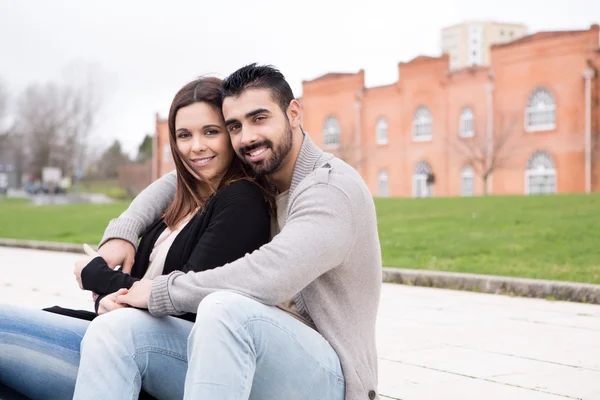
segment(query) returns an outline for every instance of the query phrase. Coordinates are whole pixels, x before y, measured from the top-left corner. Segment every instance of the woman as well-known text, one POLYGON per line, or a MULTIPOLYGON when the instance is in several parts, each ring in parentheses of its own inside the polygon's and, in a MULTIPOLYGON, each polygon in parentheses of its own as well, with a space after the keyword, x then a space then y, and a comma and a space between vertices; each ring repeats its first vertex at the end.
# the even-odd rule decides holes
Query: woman
MULTIPOLYGON (((184 86, 177 94, 172 103, 168 120, 171 147, 177 171, 177 186, 176 195, 168 210, 142 236, 131 275, 110 269, 101 257, 95 257, 81 272, 83 288, 97 292, 96 310, 99 315, 122 308, 116 301, 117 294, 122 294, 138 280, 144 277, 151 278, 177 270, 200 271, 221 266, 257 249, 270 240, 270 213, 275 209, 265 181, 252 178, 243 163, 235 155, 221 113, 220 79, 215 78, 201 78, 184 86)), ((0 310, 0 381, 31 398, 72 398, 79 364, 79 355, 81 341, 90 323, 85 314, 57 308, 46 309, 50 312, 3 306, 0 310), (68 314, 79 316, 73 319, 68 314)), ((143 384, 144 390, 159 398, 168 390, 168 382, 143 384)), ((194 314, 187 314, 180 317, 168 317, 164 323, 193 326, 194 314)))

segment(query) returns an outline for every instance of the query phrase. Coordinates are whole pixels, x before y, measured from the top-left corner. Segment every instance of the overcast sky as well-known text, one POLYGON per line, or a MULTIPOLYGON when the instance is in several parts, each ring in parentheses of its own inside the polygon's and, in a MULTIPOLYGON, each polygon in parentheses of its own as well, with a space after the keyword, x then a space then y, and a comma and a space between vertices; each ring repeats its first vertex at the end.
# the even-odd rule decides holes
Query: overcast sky
POLYGON ((101 84, 103 105, 95 133, 95 145, 105 147, 117 137, 131 155, 135 155, 144 134, 154 132, 155 112, 166 118, 172 97, 183 84, 199 75, 212 74, 223 77, 243 65, 253 62, 273 64, 284 73, 297 97, 301 96, 301 82, 331 71, 354 72, 365 68, 367 87, 390 83, 397 79, 397 62, 409 60, 419 54, 439 55, 441 28, 468 20, 491 20, 526 24, 531 32, 543 30, 586 29, 593 23, 600 23, 600 0, 505 0, 495 3, 479 0, 427 0, 413 1, 389 0, 308 0, 296 1, 274 0, 221 0, 163 1, 105 0, 96 2, 76 0, 0 0, 0 76, 14 97, 29 83, 56 80, 65 76, 65 68, 91 68, 101 84))

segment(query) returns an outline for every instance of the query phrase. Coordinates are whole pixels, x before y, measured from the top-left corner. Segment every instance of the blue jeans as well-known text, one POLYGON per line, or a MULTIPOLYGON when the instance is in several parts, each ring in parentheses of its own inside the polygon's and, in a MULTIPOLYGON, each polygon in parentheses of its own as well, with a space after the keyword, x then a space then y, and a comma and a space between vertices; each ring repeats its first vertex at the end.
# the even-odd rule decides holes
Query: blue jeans
POLYGON ((73 396, 80 355, 80 343, 89 324, 88 321, 81 320, 34 309, 30 309, 8 305, 0 305, 0 382, 33 399, 67 399, 73 396))
POLYGON ((345 393, 345 385, 338 356, 328 342, 317 332, 278 308, 268 306, 232 292, 216 292, 206 297, 200 304, 195 325, 176 318, 156 318, 144 311, 133 309, 119 309, 95 320, 90 325, 82 342, 82 351, 74 398, 83 399, 109 398, 114 399, 136 399, 141 386, 160 399, 203 399, 220 400, 249 399, 305 399, 310 398, 343 400, 345 393))

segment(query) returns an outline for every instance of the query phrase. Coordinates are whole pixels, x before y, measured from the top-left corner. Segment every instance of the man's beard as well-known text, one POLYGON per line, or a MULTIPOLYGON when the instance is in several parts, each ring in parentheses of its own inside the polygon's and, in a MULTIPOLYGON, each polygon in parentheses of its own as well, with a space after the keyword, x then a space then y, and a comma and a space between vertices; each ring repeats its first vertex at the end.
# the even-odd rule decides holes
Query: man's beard
POLYGON ((282 136, 282 142, 275 148, 272 141, 266 140, 247 146, 242 147, 238 150, 243 162, 250 166, 254 173, 259 177, 270 175, 278 170, 286 157, 290 153, 292 146, 292 130, 288 122, 287 122, 286 130, 282 136), (270 158, 261 160, 257 162, 252 162, 246 159, 246 154, 261 147, 265 147, 271 150, 272 154, 270 158))

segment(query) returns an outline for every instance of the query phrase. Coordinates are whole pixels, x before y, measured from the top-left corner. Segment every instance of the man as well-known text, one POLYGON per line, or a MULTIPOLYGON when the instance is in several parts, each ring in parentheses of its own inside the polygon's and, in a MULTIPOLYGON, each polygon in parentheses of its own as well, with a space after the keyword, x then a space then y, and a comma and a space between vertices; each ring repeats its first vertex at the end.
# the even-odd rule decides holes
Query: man
MULTIPOLYGON (((375 399, 377 395, 377 362, 375 327, 381 287, 381 258, 374 203, 368 189, 358 173, 342 161, 320 150, 301 129, 301 107, 281 73, 274 68, 252 64, 238 70, 225 79, 222 86, 224 119, 235 151, 257 174, 267 176, 277 190, 277 212, 272 241, 251 254, 214 270, 197 273, 174 272, 168 275, 138 282, 117 301, 139 308, 147 308, 153 316, 164 316, 197 311, 196 323, 185 339, 187 347, 187 371, 185 379, 185 398, 193 399, 375 399)), ((75 398, 85 398, 85 393, 99 387, 108 399, 107 390, 115 390, 115 399, 127 384, 148 379, 157 361, 149 361, 141 355, 148 347, 167 358, 172 350, 170 340, 177 328, 156 336, 155 343, 136 343, 133 339, 120 343, 121 337, 135 337, 136 318, 146 318, 143 330, 162 321, 131 309, 122 309, 107 314, 93 322, 84 340, 75 398)), ((109 224, 99 252, 112 264, 131 264, 138 236, 168 205, 174 193, 175 177, 171 174, 154 183, 136 198, 127 211, 109 224)))

